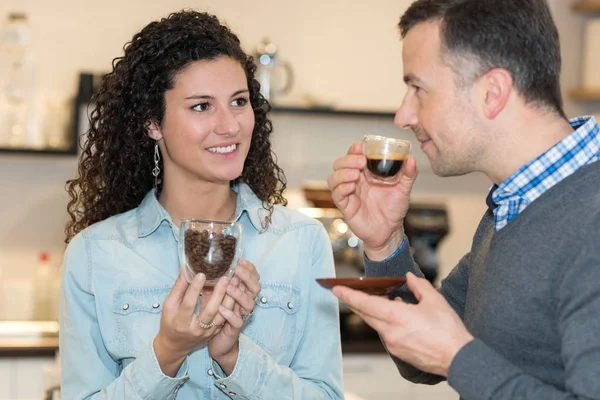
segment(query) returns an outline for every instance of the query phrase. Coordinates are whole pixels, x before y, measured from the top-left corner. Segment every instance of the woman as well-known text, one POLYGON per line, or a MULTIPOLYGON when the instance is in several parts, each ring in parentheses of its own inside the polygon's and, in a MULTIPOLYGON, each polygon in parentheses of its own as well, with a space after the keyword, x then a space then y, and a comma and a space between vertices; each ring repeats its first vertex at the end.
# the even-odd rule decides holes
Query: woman
POLYGON ((309 399, 341 399, 341 361, 337 300, 314 282, 315 278, 334 275, 332 251, 325 231, 318 222, 284 208, 285 179, 272 154, 270 144, 271 122, 266 118, 270 107, 260 93, 252 60, 241 50, 239 39, 213 15, 184 10, 145 27, 126 45, 124 55, 113 62, 113 71, 106 75, 96 96, 87 140, 79 166, 79 177, 68 182, 70 222, 67 227, 68 246, 64 261, 60 321, 60 344, 62 363, 62 397, 68 399, 103 398, 184 399, 309 399), (189 286, 179 273, 177 244, 180 221, 186 218, 235 220, 244 224, 244 257, 231 280, 221 279, 212 292, 203 291, 204 276, 200 273, 189 286), (200 295, 200 314, 194 313, 200 295))

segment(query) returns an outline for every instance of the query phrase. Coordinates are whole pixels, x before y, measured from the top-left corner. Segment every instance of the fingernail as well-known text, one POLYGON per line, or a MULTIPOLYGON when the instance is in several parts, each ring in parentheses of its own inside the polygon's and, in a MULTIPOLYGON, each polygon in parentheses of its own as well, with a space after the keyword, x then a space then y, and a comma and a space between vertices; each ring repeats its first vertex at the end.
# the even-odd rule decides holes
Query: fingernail
POLYGON ((202 279, 203 280, 206 278, 204 274, 202 273, 201 273, 197 275, 199 281, 200 280, 202 279))

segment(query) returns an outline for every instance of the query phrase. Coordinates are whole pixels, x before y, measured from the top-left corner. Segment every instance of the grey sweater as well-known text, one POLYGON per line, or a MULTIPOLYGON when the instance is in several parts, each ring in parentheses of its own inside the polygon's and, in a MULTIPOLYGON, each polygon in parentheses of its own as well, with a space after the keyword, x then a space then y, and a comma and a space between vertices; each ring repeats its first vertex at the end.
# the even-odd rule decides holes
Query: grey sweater
MULTIPOLYGON (((586 399, 600 400, 600 161, 579 170, 543 194, 500 231, 495 231, 492 211, 488 211, 483 217, 473 239, 472 247, 443 282, 440 291, 459 315, 475 339, 460 350, 449 368, 448 382, 465 400, 496 400, 537 399, 543 400, 586 399)), ((418 271, 407 245, 396 256, 379 263, 365 259, 366 275, 371 276, 404 276, 407 271, 418 271)), ((436 384, 445 378, 422 372, 394 357, 401 375, 415 383, 436 384)), ((396 292, 406 301, 416 301, 404 287, 396 292)))

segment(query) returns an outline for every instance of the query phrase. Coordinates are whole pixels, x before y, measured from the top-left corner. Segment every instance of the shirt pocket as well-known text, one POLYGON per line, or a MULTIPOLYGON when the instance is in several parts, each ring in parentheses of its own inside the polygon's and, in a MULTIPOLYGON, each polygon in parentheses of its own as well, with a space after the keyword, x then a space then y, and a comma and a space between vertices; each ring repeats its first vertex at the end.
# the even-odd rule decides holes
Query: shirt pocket
POLYGON ((114 292, 112 310, 115 319, 116 339, 116 343, 120 350, 128 355, 137 355, 141 348, 149 344, 154 338, 158 332, 160 325, 160 319, 164 301, 171 289, 171 286, 161 286, 157 287, 149 287, 125 289, 114 292))
POLYGON ((261 282, 262 289, 256 300, 256 305, 253 316, 249 320, 245 333, 272 356, 279 354, 293 346, 296 340, 298 333, 297 324, 298 312, 301 306, 301 290, 291 285, 269 282, 261 282))

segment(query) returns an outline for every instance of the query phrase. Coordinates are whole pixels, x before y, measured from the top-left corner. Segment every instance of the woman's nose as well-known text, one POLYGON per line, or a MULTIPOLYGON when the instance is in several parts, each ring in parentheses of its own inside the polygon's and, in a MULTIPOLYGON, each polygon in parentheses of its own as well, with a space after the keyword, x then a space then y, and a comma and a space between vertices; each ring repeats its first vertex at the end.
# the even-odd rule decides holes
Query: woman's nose
POLYGON ((217 113, 216 117, 217 119, 214 131, 216 134, 223 135, 230 135, 232 136, 237 135, 240 129, 240 125, 239 123, 231 111, 231 110, 224 108, 217 113))

